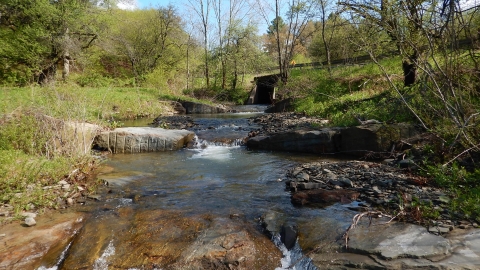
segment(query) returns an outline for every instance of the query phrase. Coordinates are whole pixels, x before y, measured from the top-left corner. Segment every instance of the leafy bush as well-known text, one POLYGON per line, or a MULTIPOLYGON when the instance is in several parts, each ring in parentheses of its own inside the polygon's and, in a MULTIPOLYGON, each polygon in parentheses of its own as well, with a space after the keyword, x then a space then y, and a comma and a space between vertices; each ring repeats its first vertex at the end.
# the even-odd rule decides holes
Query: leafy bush
POLYGON ((112 80, 109 78, 103 76, 98 73, 87 73, 85 74, 80 76, 76 79, 76 83, 83 87, 105 87, 111 84, 112 80))

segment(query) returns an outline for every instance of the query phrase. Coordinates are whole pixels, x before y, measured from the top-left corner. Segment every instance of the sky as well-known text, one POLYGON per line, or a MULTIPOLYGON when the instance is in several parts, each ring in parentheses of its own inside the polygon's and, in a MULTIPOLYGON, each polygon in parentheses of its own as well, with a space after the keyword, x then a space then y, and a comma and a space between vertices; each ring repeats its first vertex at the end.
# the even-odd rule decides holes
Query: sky
POLYGON ((178 7, 186 1, 187 0, 120 0, 118 6, 123 9, 129 9, 140 8, 140 9, 152 7, 155 8, 159 6, 163 6, 163 7, 167 6, 171 4, 178 7))

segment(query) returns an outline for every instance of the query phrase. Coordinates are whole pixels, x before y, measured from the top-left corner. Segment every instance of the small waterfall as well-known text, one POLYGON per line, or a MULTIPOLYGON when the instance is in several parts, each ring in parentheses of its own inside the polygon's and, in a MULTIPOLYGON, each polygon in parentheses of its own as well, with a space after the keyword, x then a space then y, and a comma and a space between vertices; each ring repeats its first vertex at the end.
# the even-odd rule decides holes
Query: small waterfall
POLYGON ((306 257, 303 253, 297 241, 292 249, 288 250, 284 244, 282 243, 280 235, 278 233, 272 237, 272 240, 277 247, 279 248, 283 255, 281 262, 281 267, 278 267, 274 270, 287 270, 285 269, 294 270, 317 270, 317 267, 313 263, 310 258, 306 257))
POLYGON ((213 142, 201 139, 200 139, 196 136, 195 135, 194 144, 194 149, 204 149, 210 146, 218 146, 231 147, 235 147, 242 146, 243 144, 243 139, 234 139, 226 141, 213 141, 213 142))
POLYGON ((193 159, 209 159, 221 161, 227 161, 233 158, 232 157, 231 150, 240 147, 240 142, 236 141, 230 144, 223 143, 217 142, 211 142, 204 140, 200 139, 196 136, 194 146, 191 150, 197 152, 190 157, 193 159))
POLYGON ((59 257, 56 264, 53 266, 48 268, 44 266, 39 267, 37 270, 58 270, 59 266, 62 264, 66 257, 66 255, 68 251, 72 244, 72 242, 70 242, 67 246, 62 252, 59 257))
POLYGON ((115 254, 115 248, 113 244, 113 240, 111 240, 107 247, 101 256, 101 257, 96 260, 93 266, 93 269, 96 270, 107 270, 108 268, 108 258, 113 255, 115 254))

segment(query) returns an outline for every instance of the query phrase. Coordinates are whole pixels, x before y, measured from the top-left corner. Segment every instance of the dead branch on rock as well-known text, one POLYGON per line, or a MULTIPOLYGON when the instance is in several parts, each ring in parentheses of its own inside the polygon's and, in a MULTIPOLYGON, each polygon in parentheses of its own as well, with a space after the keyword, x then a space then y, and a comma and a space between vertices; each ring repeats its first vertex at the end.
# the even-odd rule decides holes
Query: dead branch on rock
POLYGON ((358 214, 355 215, 352 220, 352 223, 347 229, 341 238, 345 239, 345 246, 348 250, 348 246, 349 232, 352 230, 357 226, 359 221, 364 217, 367 216, 369 219, 369 227, 372 223, 373 216, 374 217, 380 217, 384 216, 390 218, 390 220, 386 222, 381 224, 376 224, 379 225, 383 225, 388 224, 394 220, 399 216, 404 214, 404 213, 402 209, 397 215, 393 216, 384 214, 383 212, 379 211, 369 211, 358 214))

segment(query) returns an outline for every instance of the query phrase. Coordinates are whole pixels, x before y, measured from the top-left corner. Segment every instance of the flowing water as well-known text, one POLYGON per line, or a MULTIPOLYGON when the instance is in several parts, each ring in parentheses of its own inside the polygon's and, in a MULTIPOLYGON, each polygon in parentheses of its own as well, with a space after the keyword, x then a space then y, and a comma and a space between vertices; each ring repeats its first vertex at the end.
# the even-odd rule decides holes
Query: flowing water
MULTIPOLYGON (((351 213, 342 206, 335 206, 324 209, 312 208, 298 208, 291 205, 289 192, 285 190, 285 170, 301 162, 320 161, 326 159, 313 155, 249 150, 235 143, 231 145, 222 145, 210 143, 219 137, 242 138, 255 126, 248 126, 247 118, 255 115, 251 113, 238 113, 210 116, 196 116, 198 140, 197 147, 170 152, 112 155, 105 164, 109 171, 99 175, 108 185, 102 201, 82 210, 93 213, 92 217, 86 221, 85 237, 80 237, 69 250, 66 262, 59 262, 53 269, 67 269, 72 265, 81 265, 84 252, 77 246, 82 246, 86 249, 96 249, 95 245, 90 246, 86 241, 97 242, 100 237, 104 243, 99 246, 95 260, 88 268, 99 269, 108 269, 109 256, 124 248, 121 243, 115 243, 116 234, 125 230, 126 219, 131 218, 129 211, 137 212, 146 211, 179 211, 183 216, 208 215, 216 217, 240 216, 254 226, 259 227, 259 218, 267 213, 278 213, 285 218, 285 222, 294 222, 299 228, 309 228, 309 224, 317 218, 335 219, 351 217, 351 213), (106 235, 96 233, 106 227, 106 235)), ((316 269, 303 254, 298 242, 292 250, 287 250, 280 240, 277 234, 271 239, 282 252, 285 257, 276 265, 272 265, 272 269, 316 269)))

